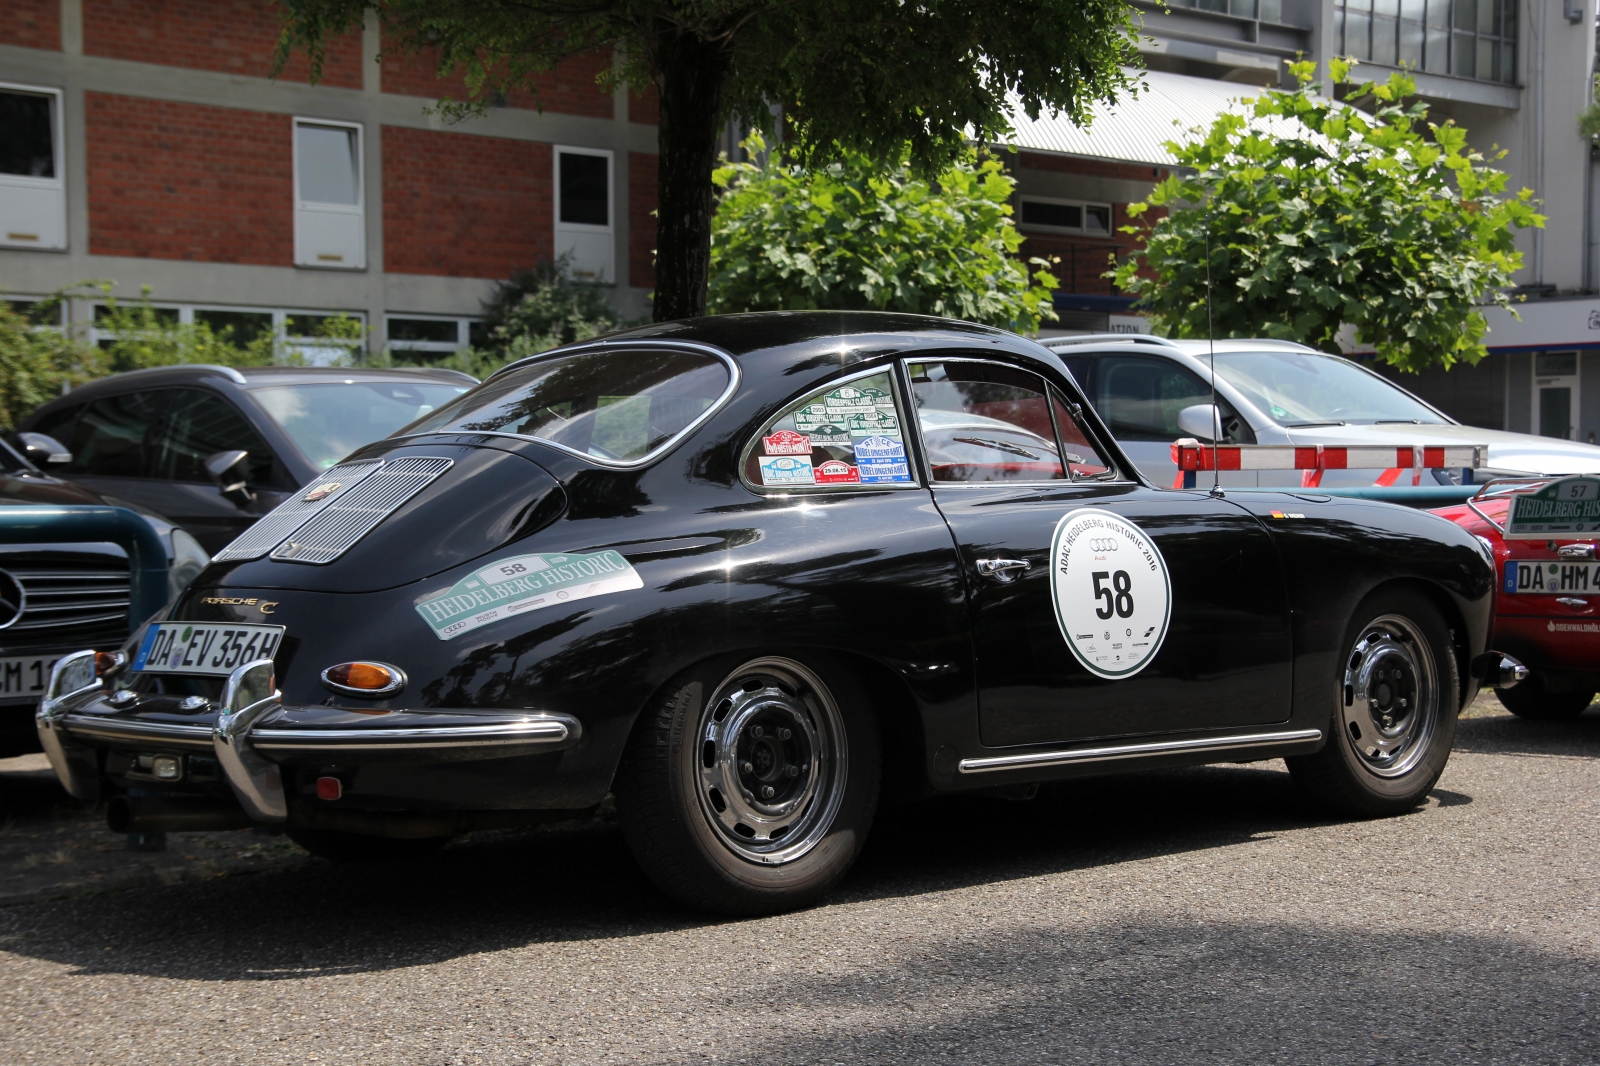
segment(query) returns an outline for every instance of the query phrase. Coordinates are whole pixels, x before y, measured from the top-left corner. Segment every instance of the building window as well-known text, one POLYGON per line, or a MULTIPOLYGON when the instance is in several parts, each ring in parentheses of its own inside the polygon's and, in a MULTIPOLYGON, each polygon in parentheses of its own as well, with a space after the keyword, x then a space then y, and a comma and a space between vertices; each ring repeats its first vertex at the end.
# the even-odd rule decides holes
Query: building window
POLYGON ((61 250, 67 247, 66 208, 62 127, 62 98, 59 90, 0 83, 0 247, 61 250))
POLYGON ((337 269, 363 269, 365 265, 365 229, 362 172, 362 127, 358 124, 296 118, 294 123, 295 213, 295 261, 298 266, 337 269))
POLYGON ((1024 229, 1055 233, 1065 233, 1104 237, 1111 236, 1112 209, 1110 204, 1031 197, 1021 199, 1019 225, 1024 229))
POLYGON ((1336 21, 1342 33, 1342 54, 1390 66, 1406 65, 1425 72, 1513 84, 1516 80, 1517 0, 1337 0, 1336 21))
MULTIPOLYGON (((360 358, 366 347, 362 339, 321 336, 321 325, 341 314, 365 327, 365 316, 359 312, 328 313, 273 309, 162 304, 150 306, 157 326, 172 328, 203 324, 219 335, 228 330, 227 340, 236 346, 244 347, 264 336, 273 337, 275 353, 280 357, 294 353, 312 365, 348 364, 360 358)), ((95 304, 93 308, 94 325, 90 333, 91 342, 108 349, 117 336, 104 325, 111 312, 107 305, 95 304)), ((126 308, 139 305, 123 304, 126 308)))
POLYGON ((555 152, 555 253, 557 258, 566 257, 566 268, 573 278, 608 284, 614 282, 614 233, 612 217, 613 153, 603 150, 556 147, 555 152))
POLYGON ((430 358, 452 353, 481 342, 481 321, 467 318, 413 315, 387 317, 386 323, 387 346, 391 351, 413 353, 414 361, 429 362, 430 358))

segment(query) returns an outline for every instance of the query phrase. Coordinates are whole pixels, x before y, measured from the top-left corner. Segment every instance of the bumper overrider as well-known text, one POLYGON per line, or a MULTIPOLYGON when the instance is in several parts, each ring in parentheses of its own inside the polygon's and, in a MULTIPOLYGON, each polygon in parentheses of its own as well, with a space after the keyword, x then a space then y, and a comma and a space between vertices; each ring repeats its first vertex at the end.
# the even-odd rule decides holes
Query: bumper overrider
POLYGON ((433 708, 422 710, 359 710, 321 705, 286 705, 277 691, 272 660, 264 659, 243 664, 229 675, 218 706, 202 698, 110 692, 96 673, 94 651, 81 651, 56 662, 35 722, 44 750, 64 788, 77 799, 99 798, 98 748, 152 748, 214 755, 243 810, 257 822, 283 822, 289 815, 281 767, 389 761, 428 763, 500 758, 556 751, 573 745, 581 735, 581 724, 571 716, 536 712, 433 708))

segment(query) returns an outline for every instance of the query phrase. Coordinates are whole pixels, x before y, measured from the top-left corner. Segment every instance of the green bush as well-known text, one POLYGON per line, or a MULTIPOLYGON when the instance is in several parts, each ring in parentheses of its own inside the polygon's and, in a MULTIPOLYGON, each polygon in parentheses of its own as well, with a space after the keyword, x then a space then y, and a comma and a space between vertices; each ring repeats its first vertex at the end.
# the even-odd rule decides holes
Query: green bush
MULTIPOLYGON (((1023 240, 1011 220, 1014 183, 998 160, 969 153, 930 182, 915 175, 908 154, 887 171, 864 154, 842 151, 842 160, 811 171, 780 161, 775 151, 765 163, 724 164, 713 176, 722 193, 713 224, 709 305, 713 313, 798 309, 875 310, 946 316, 1034 334, 1042 319, 1054 319, 1051 292, 1058 284, 1042 258, 1023 263, 1015 256, 1023 240)), ((758 159, 767 147, 757 134, 744 143, 748 152, 758 159)))
POLYGON ((61 330, 40 325, 40 319, 60 306, 57 300, 36 305, 31 316, 20 315, 7 304, 0 301, 0 430, 11 431, 28 412, 61 394, 63 387, 78 384, 102 375, 105 371, 101 353, 74 340, 61 330))

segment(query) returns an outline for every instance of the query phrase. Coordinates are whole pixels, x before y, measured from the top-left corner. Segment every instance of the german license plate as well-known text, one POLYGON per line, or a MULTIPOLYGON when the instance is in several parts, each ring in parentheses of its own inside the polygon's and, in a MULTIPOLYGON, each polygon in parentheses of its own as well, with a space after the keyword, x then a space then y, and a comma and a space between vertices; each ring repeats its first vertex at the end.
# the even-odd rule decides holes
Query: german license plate
POLYGON ((43 695, 54 663, 58 656, 9 657, 0 658, 0 700, 13 700, 39 697, 43 695))
POLYGON ((1503 591, 1508 594, 1558 594, 1571 595, 1600 594, 1600 562, 1529 561, 1507 560, 1504 566, 1503 591))
POLYGON ((240 665, 256 660, 273 658, 285 631, 285 626, 241 624, 205 624, 175 622, 152 625, 147 631, 132 665, 133 671, 209 675, 227 675, 240 665))

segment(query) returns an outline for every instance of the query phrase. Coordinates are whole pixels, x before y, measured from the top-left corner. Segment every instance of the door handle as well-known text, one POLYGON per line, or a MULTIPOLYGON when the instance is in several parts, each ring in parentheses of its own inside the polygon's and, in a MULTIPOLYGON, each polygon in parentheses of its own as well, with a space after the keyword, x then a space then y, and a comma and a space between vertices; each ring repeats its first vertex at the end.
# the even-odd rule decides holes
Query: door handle
POLYGON ((1003 558, 993 558, 976 560, 976 569, 981 576, 992 577, 1002 582, 1009 582, 1015 580, 1021 572, 1031 569, 1031 564, 1027 561, 1003 558))

